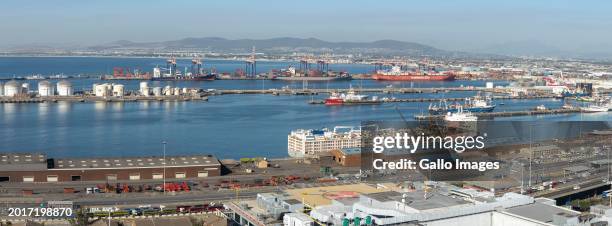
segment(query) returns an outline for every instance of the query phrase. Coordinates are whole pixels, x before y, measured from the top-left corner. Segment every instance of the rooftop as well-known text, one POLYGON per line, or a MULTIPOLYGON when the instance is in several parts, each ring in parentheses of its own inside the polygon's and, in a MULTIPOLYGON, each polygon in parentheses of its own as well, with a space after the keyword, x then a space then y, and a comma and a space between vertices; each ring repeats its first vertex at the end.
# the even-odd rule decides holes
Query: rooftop
MULTIPOLYGON (((164 165, 164 158, 160 156, 151 156, 147 157, 111 157, 89 158, 76 158, 56 159, 54 162, 54 169, 85 169, 108 168, 147 168, 160 167, 164 165)), ((165 156, 166 167, 197 166, 216 166, 220 165, 219 161, 211 155, 194 155, 192 156, 165 156)))
POLYGON ((34 171, 43 170, 47 169, 46 155, 41 153, 2 153, 0 156, 0 171, 34 171))
POLYGON ((545 204, 541 202, 537 201, 531 204, 519 206, 508 208, 506 212, 528 218, 536 220, 541 222, 550 223, 553 221, 553 216, 561 214, 568 216, 577 216, 581 213, 574 211, 556 206, 545 204))

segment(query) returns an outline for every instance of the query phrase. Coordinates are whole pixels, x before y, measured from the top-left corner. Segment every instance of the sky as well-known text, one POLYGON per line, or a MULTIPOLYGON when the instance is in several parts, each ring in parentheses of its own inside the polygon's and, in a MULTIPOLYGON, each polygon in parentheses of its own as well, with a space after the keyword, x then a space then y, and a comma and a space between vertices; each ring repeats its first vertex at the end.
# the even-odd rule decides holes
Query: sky
POLYGON ((612 51, 612 1, 604 0, 509 0, 505 1, 479 0, 396 0, 318 0, 298 1, 276 0, 204 0, 165 1, 151 0, 53 0, 49 1, 31 0, 3 0, 0 10, 0 46, 21 45, 40 43, 95 45, 120 40, 142 42, 174 40, 189 37, 222 37, 231 39, 250 38, 260 39, 278 37, 312 37, 330 41, 369 41, 387 39, 417 42, 448 50, 471 50, 507 43, 528 41, 542 43, 552 47, 570 51, 612 51))

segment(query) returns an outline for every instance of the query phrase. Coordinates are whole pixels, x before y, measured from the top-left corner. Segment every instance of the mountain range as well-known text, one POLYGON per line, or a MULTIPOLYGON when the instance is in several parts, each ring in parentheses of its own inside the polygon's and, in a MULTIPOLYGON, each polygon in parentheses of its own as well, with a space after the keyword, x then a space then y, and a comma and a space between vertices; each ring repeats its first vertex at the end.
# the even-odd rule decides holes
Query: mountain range
POLYGON ((342 54, 353 54, 388 55, 421 56, 434 56, 441 57, 464 56, 475 56, 492 55, 490 54, 475 54, 466 52, 442 50, 434 47, 413 42, 409 42, 392 40, 381 40, 370 42, 331 42, 313 38, 293 38, 289 37, 265 39, 228 39, 217 37, 205 37, 203 38, 187 38, 173 41, 153 42, 146 42, 140 43, 124 40, 117 41, 101 45, 93 46, 89 47, 89 49, 98 51, 135 48, 142 49, 200 49, 220 52, 243 53, 251 52, 252 47, 255 46, 258 52, 260 51, 268 53, 291 53, 296 52, 319 53, 326 53, 330 52, 342 54))

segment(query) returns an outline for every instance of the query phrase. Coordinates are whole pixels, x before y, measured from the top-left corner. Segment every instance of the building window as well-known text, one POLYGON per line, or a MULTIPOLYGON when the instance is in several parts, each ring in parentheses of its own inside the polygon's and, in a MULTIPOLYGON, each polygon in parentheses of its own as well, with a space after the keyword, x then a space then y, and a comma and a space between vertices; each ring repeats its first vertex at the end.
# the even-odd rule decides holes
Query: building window
POLYGON ((152 179, 163 179, 163 174, 161 173, 153 173, 152 175, 152 179))
POLYGON ((23 178, 23 182, 34 182, 34 176, 24 176, 23 178))
POLYGON ((208 177, 208 171, 198 171, 197 177, 201 178, 204 177, 208 177))
POLYGON ((129 180, 140 180, 140 174, 138 173, 133 173, 129 175, 129 180))
POLYGON ((186 176, 185 172, 176 172, 175 174, 175 178, 185 178, 186 176))
POLYGON ((106 175, 107 180, 112 181, 118 180, 117 179, 117 175, 115 174, 110 174, 106 175))
POLYGON ((71 176, 71 181, 81 181, 81 176, 79 175, 75 175, 71 176))
POLYGON ((58 176, 56 175, 48 175, 47 178, 47 182, 57 182, 58 180, 58 176))

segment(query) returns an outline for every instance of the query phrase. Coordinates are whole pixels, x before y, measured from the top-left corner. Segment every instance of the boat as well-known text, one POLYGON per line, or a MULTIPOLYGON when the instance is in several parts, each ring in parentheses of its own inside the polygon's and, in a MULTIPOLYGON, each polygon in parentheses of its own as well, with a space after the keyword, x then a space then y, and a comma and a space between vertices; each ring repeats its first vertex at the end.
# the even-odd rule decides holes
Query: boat
POLYGON ((492 98, 489 96, 485 96, 477 95, 470 98, 466 98, 463 104, 457 103, 451 104, 447 104, 445 100, 440 101, 438 105, 431 104, 428 109, 431 114, 443 114, 447 112, 458 112, 459 108, 463 109, 470 112, 491 112, 495 109, 496 105, 492 103, 492 98))
POLYGON ((353 88, 351 87, 347 93, 345 94, 337 92, 332 92, 330 96, 324 101, 325 105, 335 105, 354 104, 379 103, 381 102, 377 99, 379 98, 368 99, 368 95, 361 95, 357 94, 353 88))
POLYGON ((412 71, 408 71, 402 70, 400 66, 394 66, 388 70, 378 70, 372 77, 372 79, 377 80, 402 81, 451 81, 455 80, 455 75, 451 72, 431 72, 427 73, 416 71, 417 72, 412 71))
POLYGON ((444 118, 445 121, 454 122, 472 122, 477 121, 477 116, 473 115, 472 113, 468 111, 464 111, 462 107, 460 105, 457 112, 447 112, 447 113, 444 118))
POLYGON ((309 76, 311 77, 303 76, 286 76, 282 77, 275 77, 275 80, 288 81, 307 81, 311 82, 326 81, 336 81, 351 80, 351 76, 337 76, 333 77, 329 76, 330 77, 318 76, 309 76))
POLYGON ((541 104, 543 105, 539 105, 534 109, 538 111, 544 111, 548 109, 544 106, 546 105, 541 104))
POLYGON ((605 105, 592 104, 586 107, 582 107, 581 110, 581 111, 590 113, 601 112, 608 112, 610 109, 610 107, 605 105))
MULTIPOLYGON (((309 75, 292 73, 286 73, 278 75, 275 75, 275 80, 290 81, 310 81, 314 82, 321 81, 338 81, 351 80, 352 76, 346 72, 337 72, 329 71, 324 73, 319 72, 317 73, 313 73, 309 75)), ((295 69, 292 70, 295 71, 295 69)))

